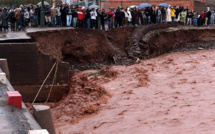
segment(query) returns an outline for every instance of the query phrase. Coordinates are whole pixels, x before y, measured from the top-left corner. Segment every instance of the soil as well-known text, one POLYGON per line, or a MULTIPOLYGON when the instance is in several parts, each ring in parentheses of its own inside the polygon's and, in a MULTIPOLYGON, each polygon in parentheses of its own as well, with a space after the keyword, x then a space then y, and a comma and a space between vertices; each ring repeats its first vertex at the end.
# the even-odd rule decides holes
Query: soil
POLYGON ((81 119, 87 116, 92 115, 98 113, 99 110, 102 104, 106 104, 108 99, 112 96, 101 86, 101 83, 106 83, 116 78, 117 74, 117 72, 110 70, 108 66, 102 70, 98 71, 94 70, 95 71, 90 71, 75 73, 70 82, 70 92, 59 102, 54 105, 52 105, 53 109, 52 110, 53 118, 55 122, 55 125, 60 126, 63 124, 60 122, 69 123, 76 123, 81 119))
MULTIPOLYGON (((215 85, 214 73, 215 75, 215 64, 214 60, 215 54, 215 50, 200 50, 202 51, 182 52, 168 54, 142 61, 138 64, 127 66, 114 66, 109 69, 117 74, 114 79, 108 79, 104 76, 98 77, 94 80, 89 82, 96 82, 96 86, 93 88, 101 87, 105 93, 111 94, 111 98, 103 105, 103 99, 100 100, 96 99, 93 102, 99 103, 99 111, 92 109, 97 113, 86 117, 74 124, 74 122, 69 122, 69 120, 73 120, 77 115, 69 113, 75 109, 81 109, 72 107, 74 99, 67 99, 72 98, 71 94, 56 108, 52 110, 56 128, 57 134, 108 134, 112 133, 117 134, 128 134, 133 133, 137 134, 148 133, 152 134, 175 133, 179 134, 202 133, 213 133, 215 129, 214 125, 215 121, 214 114, 215 104, 213 100, 215 92, 213 88, 215 85), (59 119, 56 119, 56 112, 61 115, 59 119)), ((96 71, 86 71, 75 74, 76 79, 79 80, 80 75, 93 73, 96 71)), ((84 89, 87 93, 89 90, 80 87, 79 90, 84 89)), ((80 96, 80 100, 84 103, 84 100, 80 96)), ((86 105, 91 106, 87 101, 86 105)), ((79 100, 79 98, 74 100, 79 100)))
POLYGON ((158 56, 172 51, 177 50, 183 49, 189 47, 196 48, 196 44, 188 44, 193 42, 197 42, 202 39, 208 38, 209 39, 215 37, 215 31, 214 27, 206 28, 184 27, 177 24, 169 24, 159 25, 155 24, 153 25, 149 25, 137 27, 132 27, 120 28, 114 29, 110 31, 92 30, 84 29, 76 29, 62 30, 42 32, 28 33, 32 38, 32 40, 38 42, 38 53, 50 55, 51 59, 56 59, 64 61, 69 62, 72 70, 78 70, 101 69, 105 65, 130 65, 136 63, 141 59, 146 59, 158 56))
POLYGON ((110 31, 93 30, 83 29, 62 30, 56 31, 38 32, 29 34, 33 40, 38 42, 38 52, 47 55, 51 55, 52 58, 62 60, 71 63, 72 68, 82 70, 91 68, 91 64, 97 64, 99 67, 99 63, 106 64, 104 63, 110 64, 114 63, 113 56, 116 54, 125 55, 124 48, 125 50, 125 43, 127 36, 128 38, 135 28, 129 27, 131 28, 124 28, 114 29, 110 31))

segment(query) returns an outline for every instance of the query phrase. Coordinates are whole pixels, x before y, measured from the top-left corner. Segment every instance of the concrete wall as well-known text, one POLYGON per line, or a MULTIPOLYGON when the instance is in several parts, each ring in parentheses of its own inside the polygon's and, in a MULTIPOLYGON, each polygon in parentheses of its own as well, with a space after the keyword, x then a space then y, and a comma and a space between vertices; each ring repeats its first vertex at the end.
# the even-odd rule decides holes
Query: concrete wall
MULTIPOLYGON (((14 85, 40 85, 43 81, 47 75, 54 63, 54 61, 51 61, 50 57, 45 55, 39 54, 37 52, 37 47, 36 43, 1 43, 0 48, 0 58, 5 58, 8 60, 8 64, 10 73, 10 80, 13 86, 14 85)), ((57 82, 60 84, 68 83, 69 77, 69 71, 70 65, 67 63, 62 63, 59 65, 59 69, 57 78, 57 82)), ((48 83, 51 83, 53 77, 48 78, 48 83)), ((53 76, 54 72, 54 70, 52 74, 51 76, 53 76)))

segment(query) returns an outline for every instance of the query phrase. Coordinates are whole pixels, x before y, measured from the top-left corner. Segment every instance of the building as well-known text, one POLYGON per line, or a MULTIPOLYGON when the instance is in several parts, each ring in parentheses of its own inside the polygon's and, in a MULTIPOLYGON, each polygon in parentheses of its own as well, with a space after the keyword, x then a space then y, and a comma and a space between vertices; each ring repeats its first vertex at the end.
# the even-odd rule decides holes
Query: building
POLYGON ((109 7, 113 7, 115 8, 119 6, 126 7, 133 5, 138 5, 142 3, 149 3, 149 4, 158 6, 161 3, 166 3, 172 6, 180 6, 189 7, 189 9, 202 10, 207 10, 207 7, 211 7, 212 10, 212 8, 215 4, 215 0, 101 0, 100 3, 102 10, 103 8, 107 10, 109 7))
POLYGON ((149 4, 158 6, 161 3, 166 3, 172 6, 180 6, 189 7, 189 9, 193 9, 197 11, 204 11, 208 9, 213 10, 215 7, 215 0, 54 0, 53 1, 54 4, 54 1, 61 1, 65 4, 66 3, 70 5, 74 3, 78 3, 82 2, 84 6, 89 5, 86 3, 92 3, 101 6, 102 9, 106 9, 106 10, 111 7, 116 8, 119 6, 121 6, 125 8, 132 5, 138 5, 142 3, 149 3, 149 4))

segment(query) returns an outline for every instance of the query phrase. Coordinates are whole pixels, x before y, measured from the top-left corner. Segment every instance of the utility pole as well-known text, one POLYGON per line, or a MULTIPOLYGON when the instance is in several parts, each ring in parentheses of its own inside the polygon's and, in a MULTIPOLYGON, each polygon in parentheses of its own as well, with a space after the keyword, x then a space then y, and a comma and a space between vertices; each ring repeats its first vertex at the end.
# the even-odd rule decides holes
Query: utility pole
POLYGON ((41 27, 45 27, 45 20, 44 22, 45 15, 44 2, 44 0, 41 0, 41 5, 40 18, 40 25, 41 27))

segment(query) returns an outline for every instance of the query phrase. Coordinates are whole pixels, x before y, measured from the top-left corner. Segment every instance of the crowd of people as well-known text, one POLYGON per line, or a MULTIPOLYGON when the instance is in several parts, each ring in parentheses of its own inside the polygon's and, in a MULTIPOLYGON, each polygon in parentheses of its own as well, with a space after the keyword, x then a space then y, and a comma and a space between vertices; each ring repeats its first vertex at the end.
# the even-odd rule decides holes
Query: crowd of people
MULTIPOLYGON (((113 8, 109 8, 108 11, 92 8, 91 9, 80 6, 60 4, 61 5, 57 4, 55 8, 55 6, 50 7, 48 4, 44 9, 45 15, 44 19, 46 27, 56 27, 60 26, 75 27, 93 29, 98 29, 105 30, 120 27, 124 27, 141 25, 167 23, 175 23, 179 22, 185 25, 201 26, 214 25, 215 17, 214 11, 203 11, 199 13, 186 7, 186 8, 180 6, 168 7, 159 7, 153 6, 149 7, 139 8, 135 6, 124 8, 120 6, 115 9, 113 8)), ((11 8, 0 8, 0 31, 4 30, 5 31, 11 30, 12 31, 20 31, 25 28, 32 27, 36 27, 40 26, 40 21, 41 17, 40 13, 41 9, 38 5, 26 5, 15 9, 11 8)))

